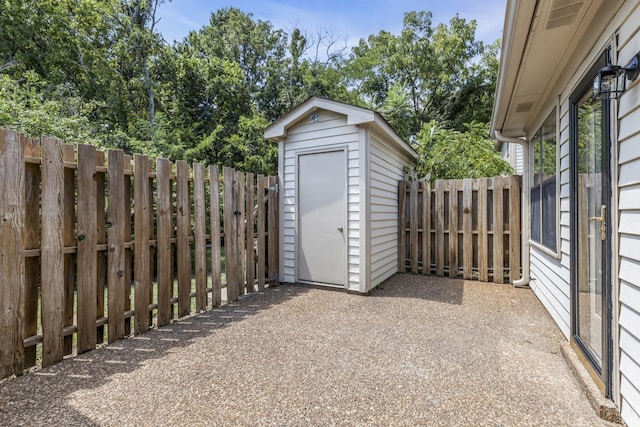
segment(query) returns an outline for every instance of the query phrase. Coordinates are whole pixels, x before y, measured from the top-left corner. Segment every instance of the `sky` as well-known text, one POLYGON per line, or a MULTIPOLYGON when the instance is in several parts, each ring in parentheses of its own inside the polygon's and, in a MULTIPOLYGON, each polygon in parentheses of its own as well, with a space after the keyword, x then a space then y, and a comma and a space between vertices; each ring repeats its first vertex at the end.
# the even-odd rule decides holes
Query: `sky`
POLYGON ((401 32, 404 12, 428 10, 432 12, 434 26, 440 23, 447 23, 457 13, 468 20, 475 19, 477 23, 476 39, 490 44, 501 36, 507 0, 367 0, 269 0, 265 1, 249 0, 171 0, 161 5, 158 11, 160 21, 157 26, 167 42, 182 41, 190 31, 197 30, 208 24, 211 13, 223 8, 235 7, 246 13, 252 13, 254 20, 270 21, 276 29, 282 29, 289 33, 297 27, 309 34, 319 32, 328 32, 334 37, 348 46, 355 46, 360 39, 384 30, 396 35, 401 32))

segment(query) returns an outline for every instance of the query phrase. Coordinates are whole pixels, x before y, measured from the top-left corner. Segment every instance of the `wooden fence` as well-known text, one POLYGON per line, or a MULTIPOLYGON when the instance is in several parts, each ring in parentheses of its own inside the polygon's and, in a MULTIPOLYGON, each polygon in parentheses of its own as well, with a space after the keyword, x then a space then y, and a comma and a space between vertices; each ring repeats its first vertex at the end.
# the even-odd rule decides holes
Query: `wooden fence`
POLYGON ((502 283, 507 279, 512 282, 521 276, 521 233, 520 176, 477 179, 451 180, 437 180, 432 186, 429 182, 401 181, 399 185, 399 271, 442 276, 457 277, 502 283))
POLYGON ((60 360, 76 348, 78 353, 89 351, 105 340, 112 342, 132 333, 144 333, 153 325, 164 326, 174 318, 209 309, 276 282, 278 263, 278 210, 277 178, 240 172, 225 167, 220 175, 217 166, 189 165, 181 160, 174 164, 166 159, 157 159, 154 171, 152 159, 135 154, 133 168, 129 156, 118 150, 103 152, 85 144, 76 148, 52 137, 33 142, 17 132, 0 129, 0 320, 0 378, 22 373, 24 369, 36 365, 36 353, 42 351, 42 365, 47 366, 60 360))

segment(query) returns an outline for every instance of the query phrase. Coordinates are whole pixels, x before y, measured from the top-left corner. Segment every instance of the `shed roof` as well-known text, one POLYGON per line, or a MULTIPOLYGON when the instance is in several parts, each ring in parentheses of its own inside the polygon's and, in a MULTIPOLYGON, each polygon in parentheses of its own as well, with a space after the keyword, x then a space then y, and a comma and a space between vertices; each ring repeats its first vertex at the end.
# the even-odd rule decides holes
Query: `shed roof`
POLYGON ((387 121, 378 113, 372 110, 357 106, 321 97, 312 96, 275 121, 264 130, 265 138, 276 141, 280 141, 284 139, 288 129, 303 120, 306 120, 312 112, 320 109, 334 112, 347 116, 347 125, 365 125, 370 126, 384 134, 404 152, 414 159, 418 159, 418 155, 412 147, 402 139, 387 121))

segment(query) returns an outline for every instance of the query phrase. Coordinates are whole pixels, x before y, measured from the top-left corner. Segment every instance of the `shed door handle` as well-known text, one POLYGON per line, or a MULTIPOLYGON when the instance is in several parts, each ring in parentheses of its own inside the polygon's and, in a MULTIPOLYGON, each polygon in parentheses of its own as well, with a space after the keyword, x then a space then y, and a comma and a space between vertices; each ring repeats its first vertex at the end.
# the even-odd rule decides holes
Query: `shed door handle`
POLYGON ((342 232, 343 231, 343 227, 342 226, 338 226, 337 228, 339 232, 342 232))

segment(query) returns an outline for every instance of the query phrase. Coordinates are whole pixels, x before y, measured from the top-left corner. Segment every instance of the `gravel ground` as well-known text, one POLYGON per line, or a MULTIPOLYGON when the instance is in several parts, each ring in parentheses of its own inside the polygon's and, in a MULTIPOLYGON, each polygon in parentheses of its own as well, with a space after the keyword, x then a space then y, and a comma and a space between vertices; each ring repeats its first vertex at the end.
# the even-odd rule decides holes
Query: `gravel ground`
POLYGON ((367 426, 586 426, 611 425, 597 418, 559 351, 565 340, 531 291, 500 285, 398 274, 368 296, 302 286, 285 285, 243 298, 239 301, 134 338, 124 340, 27 375, 0 383, 0 425, 123 426, 193 425, 198 426, 319 426, 342 425, 367 426))

